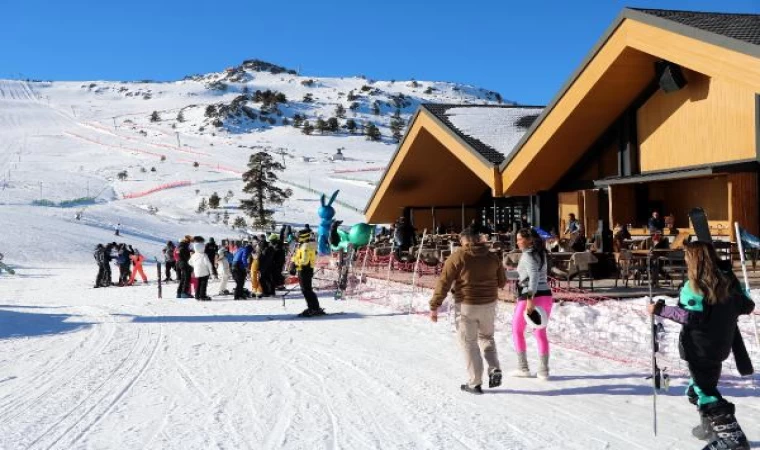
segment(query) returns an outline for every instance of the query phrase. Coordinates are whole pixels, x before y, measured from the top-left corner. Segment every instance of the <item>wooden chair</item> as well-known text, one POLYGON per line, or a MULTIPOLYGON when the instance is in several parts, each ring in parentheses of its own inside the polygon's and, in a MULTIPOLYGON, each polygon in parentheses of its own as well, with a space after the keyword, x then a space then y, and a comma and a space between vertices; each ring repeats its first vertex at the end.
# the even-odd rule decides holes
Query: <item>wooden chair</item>
POLYGON ((567 282, 568 288, 571 279, 578 278, 578 288, 583 289, 583 280, 585 279, 590 281, 591 290, 594 291, 594 278, 590 267, 598 262, 597 258, 590 252, 576 252, 571 257, 566 268, 556 267, 552 267, 551 273, 559 279, 567 282))

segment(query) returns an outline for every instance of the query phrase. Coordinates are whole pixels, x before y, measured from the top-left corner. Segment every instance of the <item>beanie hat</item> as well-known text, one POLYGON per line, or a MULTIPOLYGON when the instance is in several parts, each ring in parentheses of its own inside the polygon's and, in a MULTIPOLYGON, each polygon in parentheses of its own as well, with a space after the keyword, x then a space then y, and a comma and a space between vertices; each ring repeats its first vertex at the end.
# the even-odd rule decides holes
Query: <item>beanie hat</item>
POLYGON ((270 243, 275 242, 279 240, 279 235, 273 233, 269 235, 268 240, 270 243))
POLYGON ((297 239, 298 239, 298 243, 305 243, 310 241, 311 235, 311 231, 306 229, 302 229, 304 230, 299 231, 297 239))

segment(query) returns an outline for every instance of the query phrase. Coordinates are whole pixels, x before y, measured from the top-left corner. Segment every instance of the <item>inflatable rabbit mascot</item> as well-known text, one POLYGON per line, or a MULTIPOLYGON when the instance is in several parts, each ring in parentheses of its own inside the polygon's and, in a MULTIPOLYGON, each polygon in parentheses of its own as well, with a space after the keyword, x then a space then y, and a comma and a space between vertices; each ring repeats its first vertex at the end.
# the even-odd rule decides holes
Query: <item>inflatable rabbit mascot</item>
POLYGON ((322 193, 321 200, 321 206, 318 211, 318 214, 321 220, 318 232, 318 251, 320 255, 324 255, 332 253, 329 240, 332 221, 335 215, 335 209, 331 206, 340 191, 338 190, 331 195, 329 202, 326 203, 326 196, 322 193))

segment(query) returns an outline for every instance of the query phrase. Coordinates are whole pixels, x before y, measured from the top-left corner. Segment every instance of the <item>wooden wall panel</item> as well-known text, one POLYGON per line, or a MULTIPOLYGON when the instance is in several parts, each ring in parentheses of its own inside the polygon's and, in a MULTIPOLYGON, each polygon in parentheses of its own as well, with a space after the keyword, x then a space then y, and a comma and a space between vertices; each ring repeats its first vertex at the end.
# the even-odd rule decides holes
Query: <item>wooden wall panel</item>
POLYGON ((590 236, 597 232, 599 216, 599 190, 583 190, 584 213, 581 219, 585 229, 586 236, 590 236))
POLYGON ((619 225, 629 224, 637 226, 636 219, 636 203, 635 190, 633 185, 617 185, 609 187, 610 209, 610 221, 611 227, 616 227, 619 225))
POLYGON ((558 193, 559 213, 559 227, 556 231, 561 234, 567 226, 569 213, 573 213, 580 221, 582 218, 582 208, 581 193, 577 191, 572 192, 558 193))
POLYGON ((756 157, 754 126, 755 122, 755 94, 750 88, 721 79, 713 78, 684 69, 688 84, 681 90, 670 93, 659 91, 637 111, 638 137, 640 148, 640 165, 642 172, 673 169, 690 166, 750 159, 756 157))
POLYGON ((661 201, 665 210, 661 212, 662 216, 672 214, 675 218, 675 227, 680 228, 689 228, 688 212, 695 207, 703 207, 711 223, 717 225, 728 226, 728 185, 726 176, 717 176, 709 178, 699 178, 658 182, 649 184, 649 199, 653 201, 661 201))
MULTIPOLYGON (((758 196, 758 177, 757 173, 747 172, 749 173, 737 173, 728 175, 729 193, 729 213, 731 229, 733 234, 733 222, 737 222, 751 233, 756 235, 760 234, 760 200, 758 196)), ((732 239, 736 238, 732 234, 732 239)))

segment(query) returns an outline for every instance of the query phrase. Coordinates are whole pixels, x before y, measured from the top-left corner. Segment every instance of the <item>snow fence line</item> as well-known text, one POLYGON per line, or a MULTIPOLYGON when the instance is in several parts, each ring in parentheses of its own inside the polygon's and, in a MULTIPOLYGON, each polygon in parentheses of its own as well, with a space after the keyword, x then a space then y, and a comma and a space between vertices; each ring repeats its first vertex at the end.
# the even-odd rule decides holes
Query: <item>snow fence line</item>
MULTIPOLYGON (((645 311, 645 298, 634 300, 621 300, 587 301, 569 298, 555 301, 547 334, 551 344, 564 349, 582 353, 593 359, 603 359, 645 371, 651 365, 651 351, 649 318, 645 311)), ((430 313, 428 302, 434 290, 418 285, 413 292, 410 284, 382 279, 367 277, 365 281, 349 288, 345 299, 380 305, 402 313, 426 316, 430 313)), ((673 375, 685 376, 689 373, 685 362, 681 360, 678 350, 679 325, 662 320, 658 364, 673 375)), ((751 359, 756 366, 760 364, 760 350, 755 343, 754 335, 751 325, 751 317, 741 316, 739 323, 751 359)), ((499 301, 496 320, 498 330, 503 332, 511 344, 513 309, 509 302, 499 301)), ((724 362, 725 373, 733 375, 728 382, 751 385, 755 379, 741 379, 732 357, 724 362)), ((453 303, 448 297, 438 314, 447 315, 452 311, 453 303)), ((338 277, 334 270, 325 269, 333 276, 338 277)))
POLYGON ((165 184, 149 189, 145 191, 129 193, 122 196, 123 199, 131 199, 138 198, 149 195, 153 193, 165 190, 179 187, 188 186, 192 184, 192 182, 188 180, 184 180, 165 184))
POLYGON ((387 168, 385 167, 368 167, 370 168, 348 169, 341 169, 333 170, 332 172, 333 174, 348 173, 371 172, 379 171, 383 171, 387 168))

